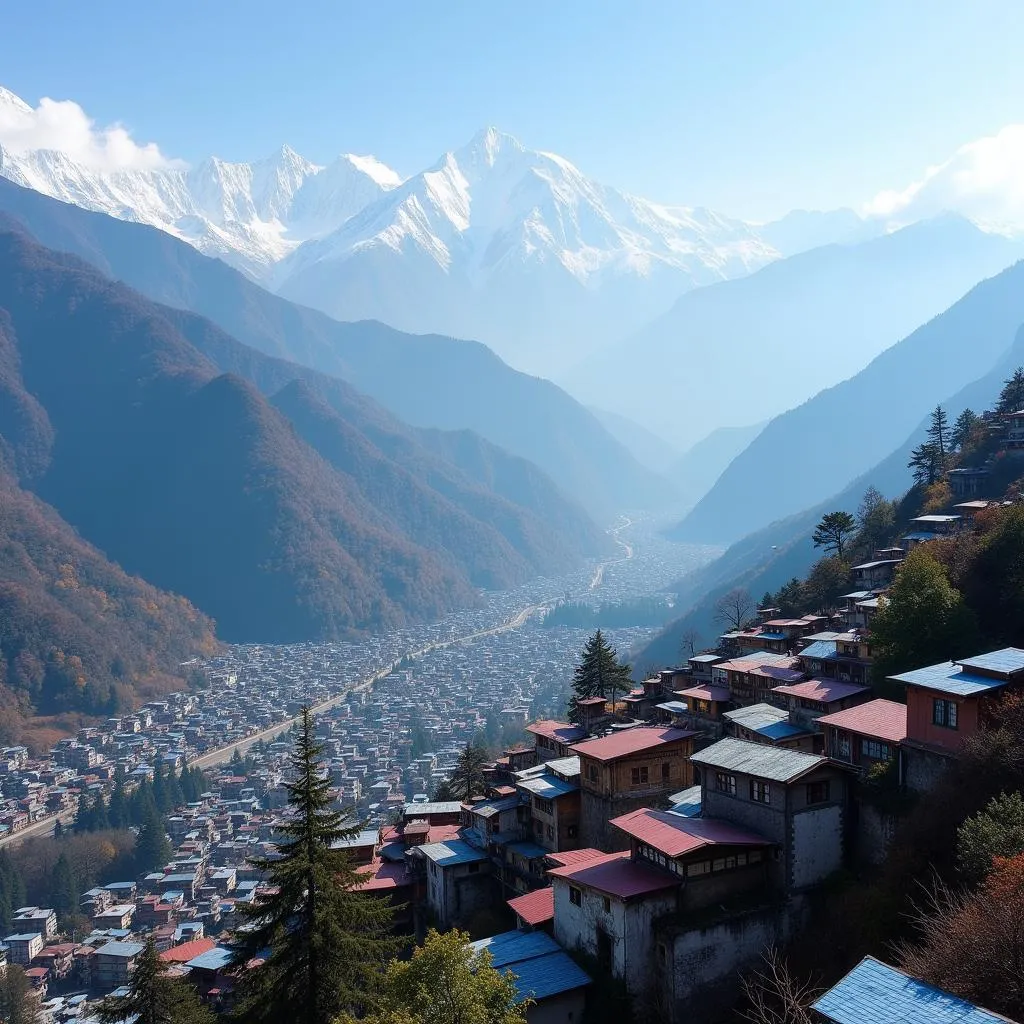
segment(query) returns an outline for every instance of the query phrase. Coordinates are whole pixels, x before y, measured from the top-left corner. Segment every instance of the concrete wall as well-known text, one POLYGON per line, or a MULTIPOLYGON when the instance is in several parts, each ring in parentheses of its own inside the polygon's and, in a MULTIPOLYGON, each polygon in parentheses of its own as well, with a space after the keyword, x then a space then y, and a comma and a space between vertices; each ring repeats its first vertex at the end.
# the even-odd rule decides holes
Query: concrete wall
POLYGON ((941 781, 952 762, 952 755, 947 756, 943 754, 923 749, 908 743, 903 745, 902 752, 904 771, 904 782, 908 789, 917 792, 926 792, 936 787, 941 781))
POLYGON ((536 1003, 528 1008, 525 1013, 527 1024, 578 1024, 582 1021, 586 1000, 586 989, 580 988, 536 1003))
POLYGON ((793 815, 790 863, 790 885, 797 890, 820 882, 843 865, 843 809, 835 805, 827 805, 818 810, 808 809, 793 815))
POLYGON ((591 847, 610 852, 629 850, 631 843, 630 837, 625 832, 609 823, 611 819, 644 807, 667 808, 669 789, 660 794, 633 796, 626 795, 615 798, 604 796, 584 790, 581 794, 581 809, 578 833, 580 847, 585 848, 591 847))

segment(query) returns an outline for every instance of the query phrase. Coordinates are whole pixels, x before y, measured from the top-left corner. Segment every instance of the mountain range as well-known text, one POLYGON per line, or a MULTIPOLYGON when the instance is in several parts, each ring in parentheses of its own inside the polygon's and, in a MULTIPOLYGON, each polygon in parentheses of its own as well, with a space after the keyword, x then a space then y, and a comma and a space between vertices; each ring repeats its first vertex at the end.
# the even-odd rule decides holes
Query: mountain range
POLYGON ((572 392, 597 405, 614 396, 613 412, 625 413, 642 407, 651 428, 687 446, 717 428, 766 420, 790 409, 863 369, 873 358, 956 301, 977 282, 1000 271, 1024 254, 1024 245, 1000 235, 985 233, 963 218, 946 215, 863 241, 822 246, 776 261, 748 276, 689 291, 667 312, 624 341, 606 348, 558 379, 572 392), (651 402, 651 396, 674 396, 674 401, 651 402))
MULTIPOLYGON (((347 154, 322 167, 286 147, 255 163, 230 163, 212 157, 189 169, 178 165, 115 171, 98 169, 51 150, 0 151, 0 176, 55 198, 119 218, 155 226, 235 266, 285 295, 345 320, 377 319, 403 329, 478 339, 519 368, 547 375, 636 328, 689 288, 749 272, 780 255, 749 224, 708 210, 655 203, 594 182, 561 156, 527 149, 513 138, 490 127, 406 181, 376 158, 347 154)), ((14 118, 32 109, 9 90, 0 90, 0 102, 14 118)))
POLYGON ((473 435, 420 435, 343 382, 250 349, 199 316, 155 304, 74 257, 43 248, 19 230, 0 232, 0 308, 6 337, 1 426, 5 470, 128 572, 185 597, 216 620, 219 636, 232 640, 287 641, 341 636, 358 629, 394 626, 474 602, 476 587, 505 587, 535 574, 567 568, 608 547, 607 537, 536 468, 473 435))
POLYGON ((78 255, 110 277, 121 280, 153 300, 201 314, 250 347, 346 380, 405 422, 421 428, 474 431, 496 445, 537 465, 568 495, 602 521, 622 509, 674 501, 673 487, 635 460, 585 408, 552 383, 511 369, 482 344, 443 337, 411 336, 374 322, 345 324, 271 294, 220 260, 204 257, 192 247, 158 230, 92 213, 0 179, 0 209, 46 246, 78 255))

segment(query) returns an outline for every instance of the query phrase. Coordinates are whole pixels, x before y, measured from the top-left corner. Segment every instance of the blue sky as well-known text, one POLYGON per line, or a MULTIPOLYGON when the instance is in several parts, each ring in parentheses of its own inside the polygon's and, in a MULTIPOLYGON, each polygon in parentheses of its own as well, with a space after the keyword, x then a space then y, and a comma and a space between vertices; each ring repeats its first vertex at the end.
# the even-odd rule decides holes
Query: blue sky
POLYGON ((532 147, 559 151, 592 176, 656 200, 709 205, 728 213, 765 219, 794 207, 823 208, 864 202, 883 189, 902 189, 963 144, 1024 119, 1024 4, 1017 2, 931 0, 726 2, 566 0, 458 3, 240 2, 233 0, 94 0, 38 0, 6 7, 0 49, 0 82, 33 104, 43 96, 75 100, 99 123, 123 122, 139 142, 155 141, 169 155, 193 162, 213 152, 228 159, 254 159, 286 142, 315 161, 326 161, 339 151, 369 152, 409 175, 493 123, 532 147))

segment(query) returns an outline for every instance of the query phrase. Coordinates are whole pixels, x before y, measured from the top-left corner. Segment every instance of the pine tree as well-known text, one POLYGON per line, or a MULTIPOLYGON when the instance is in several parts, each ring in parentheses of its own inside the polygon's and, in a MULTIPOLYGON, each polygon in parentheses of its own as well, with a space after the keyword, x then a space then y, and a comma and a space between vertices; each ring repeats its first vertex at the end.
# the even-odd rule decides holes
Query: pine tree
POLYGON ((6 1024, 36 1024, 43 1019, 38 996, 32 989, 21 966, 8 964, 0 975, 0 1019, 6 1024))
POLYGON ((153 782, 153 799, 159 814, 166 814, 171 809, 162 760, 158 757, 154 765, 153 782))
POLYGON ((937 481, 942 471, 943 459, 936 447, 930 442, 925 442, 913 450, 908 464, 916 484, 929 486, 937 481))
POLYGON ((484 768, 488 761, 487 750, 476 743, 469 743, 460 753, 447 786, 451 799, 467 800, 483 792, 485 785, 484 768))
POLYGON ((169 810, 172 811, 183 806, 186 802, 184 796, 181 784, 174 768, 170 768, 168 772, 166 784, 169 804, 169 810))
POLYGON ((944 460, 949 450, 949 435, 947 415, 944 409, 940 406, 936 406, 930 417, 930 424, 927 430, 927 435, 930 443, 937 453, 940 460, 944 460))
POLYGON ((66 851, 62 850, 55 864, 50 882, 51 902, 54 909, 62 921, 79 910, 79 889, 76 877, 66 851))
POLYGON ((130 823, 128 801, 125 786, 125 773, 122 765, 118 765, 114 778, 114 786, 108 808, 108 815, 111 827, 117 829, 126 829, 130 823))
POLYGON ((812 536, 814 547, 824 547, 827 552, 833 552, 841 561, 843 557, 845 544, 857 525, 855 518, 847 511, 835 511, 825 514, 817 525, 812 536))
POLYGON ((110 824, 107 805, 102 793, 97 793, 91 811, 89 821, 90 826, 89 831, 102 831, 110 828, 110 824))
POLYGON ((580 724, 582 718, 579 701, 599 697, 612 700, 614 706, 615 694, 621 690, 628 692, 631 686, 631 667, 620 662, 616 651, 606 642, 599 628, 585 645, 573 676, 572 688, 573 692, 568 705, 568 716, 571 723, 580 724))
POLYGON ((979 421, 979 417, 970 409, 964 409, 955 422, 950 435, 951 445, 958 450, 962 450, 969 441, 976 425, 979 421))
POLYGON ((339 813, 331 809, 333 795, 320 763, 324 747, 315 741, 312 713, 304 707, 291 765, 294 781, 286 783, 291 813, 280 828, 277 857, 253 861, 257 869, 264 873, 272 890, 255 904, 240 907, 249 927, 239 932, 235 964, 240 969, 239 1014, 243 1021, 271 1024, 287 1020, 296 1024, 329 1024, 344 1012, 359 1016, 372 1006, 385 966, 401 946, 391 935, 392 912, 387 903, 356 888, 363 878, 353 866, 346 851, 334 848, 336 844, 359 833, 359 825, 346 828, 339 813), (269 957, 259 966, 244 967, 251 959, 269 949, 269 957))
POLYGON ((197 991, 185 981, 166 977, 167 965, 160 960, 153 939, 149 937, 131 976, 128 994, 122 997, 109 997, 100 1004, 97 1017, 101 1024, 119 1024, 130 1019, 136 1024, 214 1024, 216 1019, 211 1011, 200 1002, 197 991))
POLYGON ((93 801, 90 795, 86 790, 80 794, 73 824, 73 829, 76 834, 82 834, 92 830, 92 817, 93 801))
POLYGON ((139 872, 149 872, 163 867, 171 858, 173 851, 165 830, 164 822, 154 806, 150 805, 145 819, 139 829, 135 847, 135 855, 136 867, 139 872))
POLYGON ((1005 381, 999 397, 996 411, 1001 414, 1008 414, 1024 408, 1024 368, 1018 367, 1010 378, 1005 381))
POLYGON ((0 926, 3 930, 1 934, 10 934, 12 927, 12 919, 14 910, 25 905, 26 899, 26 890, 24 881, 22 876, 15 866, 8 850, 0 850, 0 926))

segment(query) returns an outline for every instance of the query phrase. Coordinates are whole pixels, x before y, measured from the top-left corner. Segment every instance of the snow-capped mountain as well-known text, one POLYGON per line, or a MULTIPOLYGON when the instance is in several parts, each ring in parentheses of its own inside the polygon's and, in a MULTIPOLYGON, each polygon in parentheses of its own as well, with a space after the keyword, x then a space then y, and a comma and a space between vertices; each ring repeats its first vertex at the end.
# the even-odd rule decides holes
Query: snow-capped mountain
POLYGON ((378 318, 409 331, 429 331, 483 339, 517 367, 550 374, 641 324, 692 287, 744 275, 779 256, 749 225, 706 210, 660 205, 593 182, 561 156, 527 149, 514 138, 490 128, 479 133, 462 149, 445 154, 435 165, 388 192, 330 234, 302 244, 276 265, 271 280, 280 293, 346 319, 378 318))
MULTIPOLYGON (((315 165, 286 146, 270 157, 253 163, 229 163, 213 157, 192 168, 172 164, 138 169, 101 169, 53 149, 11 150, 0 144, 0 175, 52 197, 122 219, 149 224, 180 237, 208 255, 218 256, 258 278, 265 278, 272 266, 304 241, 330 232, 402 180, 395 172, 373 158, 344 154, 328 166, 315 165)), ((33 109, 8 90, 0 89, 0 115, 26 118, 33 109)))
MULTIPOLYGON (((287 147, 255 163, 231 163, 212 157, 190 168, 163 159, 128 168, 101 166, 57 149, 7 145, 0 131, 0 175, 45 194, 93 210, 158 227, 242 269, 266 285, 343 319, 376 318, 403 329, 471 337, 487 342, 514 365, 550 375, 665 310, 681 294, 696 286, 746 274, 779 255, 750 225, 705 210, 660 205, 596 183, 558 155, 532 151, 492 127, 407 181, 374 157, 344 155, 325 167, 314 164, 287 147)), ((0 88, 0 128, 39 114, 15 95, 0 88)))

